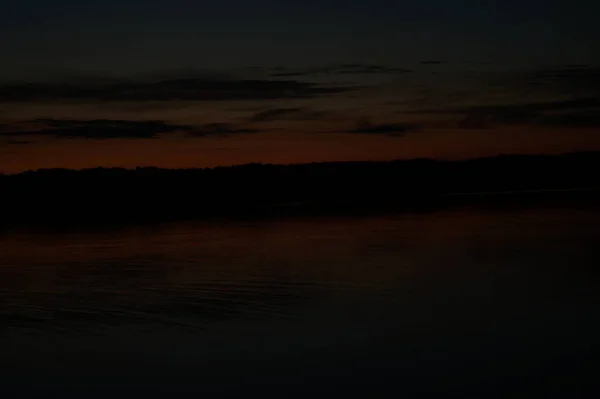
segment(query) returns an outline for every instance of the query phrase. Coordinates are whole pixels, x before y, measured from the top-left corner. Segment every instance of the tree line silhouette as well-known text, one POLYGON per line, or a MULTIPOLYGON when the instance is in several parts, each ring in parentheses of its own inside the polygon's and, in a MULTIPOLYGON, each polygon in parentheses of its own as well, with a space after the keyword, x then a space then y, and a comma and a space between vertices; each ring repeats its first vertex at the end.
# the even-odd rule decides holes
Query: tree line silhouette
POLYGON ((133 169, 113 168, 99 168, 79 170, 47 169, 0 176, 0 192, 2 196, 2 223, 27 222, 74 222, 124 220, 147 221, 161 219, 182 219, 204 217, 259 216, 301 213, 331 213, 360 210, 403 209, 418 209, 436 207, 452 203, 482 203, 488 201, 519 201, 529 197, 543 198, 562 196, 590 197, 598 192, 600 184, 596 174, 600 167, 600 152, 580 152, 558 155, 508 155, 460 161, 444 161, 428 159, 400 160, 385 162, 334 162, 284 165, 256 164, 200 169, 163 169, 152 167, 141 167, 133 169))

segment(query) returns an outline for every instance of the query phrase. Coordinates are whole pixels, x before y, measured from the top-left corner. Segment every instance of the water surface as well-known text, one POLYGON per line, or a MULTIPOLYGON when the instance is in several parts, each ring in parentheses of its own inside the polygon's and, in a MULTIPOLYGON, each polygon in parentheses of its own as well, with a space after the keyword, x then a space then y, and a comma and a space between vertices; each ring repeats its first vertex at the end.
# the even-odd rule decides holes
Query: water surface
POLYGON ((8 393, 91 397, 127 393, 134 395, 208 394, 210 398, 260 394, 269 397, 562 397, 589 394, 595 387, 600 329, 600 247, 600 210, 559 207, 542 209, 468 210, 377 216, 303 218, 265 221, 191 222, 106 228, 16 228, 0 232, 0 390, 8 393))

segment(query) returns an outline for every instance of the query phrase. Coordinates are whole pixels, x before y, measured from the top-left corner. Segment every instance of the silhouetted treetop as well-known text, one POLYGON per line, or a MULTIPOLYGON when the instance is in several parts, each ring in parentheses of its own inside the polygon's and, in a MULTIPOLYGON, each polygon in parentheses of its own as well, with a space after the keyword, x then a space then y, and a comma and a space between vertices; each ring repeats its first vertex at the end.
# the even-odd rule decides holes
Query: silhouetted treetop
POLYGON ((600 152, 581 152, 559 155, 507 155, 462 161, 443 161, 427 159, 401 160, 386 162, 335 162, 283 165, 257 163, 201 169, 162 169, 154 167, 139 167, 132 169, 102 167, 80 170, 44 169, 11 175, 0 175, 0 191, 2 196, 4 221, 53 219, 57 220, 177 218, 242 214, 259 214, 292 207, 326 212, 349 208, 399 207, 444 202, 459 194, 507 192, 546 192, 575 189, 594 190, 600 187, 596 174, 600 167, 600 152))

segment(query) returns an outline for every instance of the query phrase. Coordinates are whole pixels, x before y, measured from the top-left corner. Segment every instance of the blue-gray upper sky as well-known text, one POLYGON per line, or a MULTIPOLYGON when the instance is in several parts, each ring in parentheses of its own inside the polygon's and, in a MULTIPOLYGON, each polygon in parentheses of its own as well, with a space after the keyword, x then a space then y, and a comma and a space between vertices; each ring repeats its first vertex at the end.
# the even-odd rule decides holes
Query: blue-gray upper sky
POLYGON ((546 65, 570 63, 594 63, 600 61, 600 52, 593 49, 600 40, 600 3, 591 1, 541 0, 367 0, 311 0, 297 1, 265 0, 216 0, 204 1, 182 0, 115 0, 93 1, 59 0, 6 0, 0 6, 0 51, 3 61, 0 67, 0 74, 4 79, 15 76, 72 72, 99 72, 117 74, 183 69, 253 66, 300 66, 331 63, 366 62, 409 66, 419 61, 441 59, 456 62, 488 62, 506 65, 546 65))

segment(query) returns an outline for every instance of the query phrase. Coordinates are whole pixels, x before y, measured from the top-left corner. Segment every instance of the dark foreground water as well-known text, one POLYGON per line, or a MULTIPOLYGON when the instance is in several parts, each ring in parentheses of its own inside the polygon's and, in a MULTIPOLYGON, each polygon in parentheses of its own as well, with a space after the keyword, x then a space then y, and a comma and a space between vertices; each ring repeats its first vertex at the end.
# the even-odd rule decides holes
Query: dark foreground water
POLYGON ((49 396, 54 397, 168 397, 193 393, 213 397, 407 397, 473 398, 592 397, 599 393, 600 348, 600 210, 564 208, 505 210, 459 210, 425 214, 235 222, 198 222, 98 229, 11 229, 0 233, 0 396, 5 397, 49 396))

